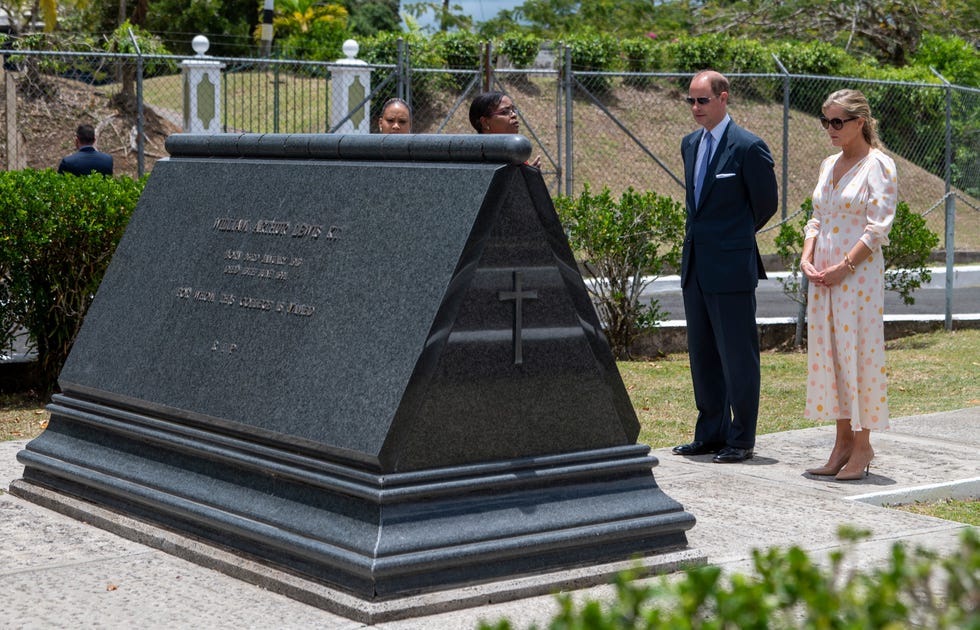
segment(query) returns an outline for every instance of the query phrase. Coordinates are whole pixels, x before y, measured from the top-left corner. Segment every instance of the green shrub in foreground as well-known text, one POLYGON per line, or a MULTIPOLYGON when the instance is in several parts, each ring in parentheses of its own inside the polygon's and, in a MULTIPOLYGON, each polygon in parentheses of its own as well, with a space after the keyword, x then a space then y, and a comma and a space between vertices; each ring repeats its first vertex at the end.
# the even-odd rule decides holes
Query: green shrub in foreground
MULTIPOLYGON (((972 527, 963 531, 959 550, 944 558, 920 547, 910 551, 903 543, 894 544, 886 566, 865 572, 850 568, 847 559, 855 554, 848 546, 831 554, 826 569, 813 562, 806 552, 798 547, 753 551, 754 576, 736 574, 726 578, 719 567, 708 566, 687 570, 679 579, 668 576, 647 583, 634 581, 635 575, 621 574, 615 581, 617 597, 611 602, 588 600, 577 606, 567 594, 558 595, 561 611, 546 625, 550 630, 705 629, 783 629, 846 630, 925 628, 932 630, 980 628, 980 537, 972 527)), ((869 534, 842 528, 841 538, 852 543, 869 534)), ((494 625, 482 623, 481 630, 510 630, 513 626, 505 618, 494 625)))
POLYGON ((115 249, 139 198, 145 179, 135 180, 127 177, 107 178, 97 174, 84 177, 61 175, 50 169, 41 171, 29 170, 0 172, 0 324, 0 349, 10 348, 15 326, 24 326, 37 353, 40 385, 45 392, 53 391, 59 373, 115 249))

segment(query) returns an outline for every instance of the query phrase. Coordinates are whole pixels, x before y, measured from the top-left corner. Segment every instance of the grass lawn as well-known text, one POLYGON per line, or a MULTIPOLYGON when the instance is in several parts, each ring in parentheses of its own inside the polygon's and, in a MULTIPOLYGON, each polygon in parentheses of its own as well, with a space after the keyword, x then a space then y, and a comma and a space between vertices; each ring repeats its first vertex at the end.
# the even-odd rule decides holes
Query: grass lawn
MULTIPOLYGON (((980 406, 980 330, 968 329, 950 333, 936 332, 905 337, 886 343, 891 417, 898 417, 980 406)), ((687 354, 673 354, 654 361, 619 362, 619 368, 641 423, 640 441, 656 448, 689 441, 693 429, 695 414, 687 354)), ((758 430, 760 434, 810 427, 818 424, 802 418, 805 392, 805 352, 774 352, 762 354, 762 390, 758 430)), ((0 395, 0 440, 28 439, 37 435, 45 428, 48 417, 42 402, 28 395, 0 395)))
POLYGON ((917 502, 905 505, 887 506, 896 509, 908 512, 927 515, 947 520, 965 523, 971 525, 980 527, 980 499, 964 500, 944 499, 932 502, 917 502))
MULTIPOLYGON (((891 417, 898 417, 958 409, 980 405, 980 330, 969 329, 949 333, 937 332, 900 338, 886 343, 889 386, 889 404, 891 417)), ((673 354, 656 361, 621 362, 619 366, 642 426, 639 440, 656 448, 689 441, 696 417, 690 380, 689 363, 686 354, 673 354)), ((820 424, 803 418, 805 392, 806 352, 766 352, 761 356, 762 384, 758 432, 762 434, 816 426, 820 424)))

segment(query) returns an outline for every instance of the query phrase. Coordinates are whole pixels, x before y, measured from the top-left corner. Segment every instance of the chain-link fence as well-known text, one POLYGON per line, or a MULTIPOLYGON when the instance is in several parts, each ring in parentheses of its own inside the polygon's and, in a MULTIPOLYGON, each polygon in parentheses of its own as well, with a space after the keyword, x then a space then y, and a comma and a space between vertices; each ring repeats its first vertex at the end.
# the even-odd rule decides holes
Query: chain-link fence
MULTIPOLYGON (((779 222, 798 220, 803 202, 812 194, 821 160, 835 151, 818 121, 822 103, 831 92, 847 87, 861 90, 867 95, 887 152, 895 158, 899 171, 900 199, 908 203, 911 210, 926 217, 929 227, 943 237, 948 199, 956 202, 957 249, 975 251, 980 249, 980 90, 933 84, 894 83, 848 78, 781 75, 729 75, 731 90, 729 111, 734 121, 762 137, 770 146, 780 187, 781 210, 759 237, 763 252, 772 252, 779 222), (951 100, 951 111, 947 115, 946 98, 951 100)), ((575 91, 572 101, 574 160, 563 191, 577 194, 584 182, 621 191, 628 186, 656 191, 684 201, 683 164, 679 148, 680 137, 695 128, 685 97, 691 74, 620 75, 604 73, 574 73, 572 81, 575 91)))
MULTIPOLYGON (((657 192, 684 201, 683 168, 679 147, 681 137, 696 127, 684 99, 691 74, 586 72, 571 67, 570 56, 559 48, 550 67, 529 69, 475 69, 414 68, 407 48, 397 64, 366 66, 371 72, 371 89, 356 106, 365 106, 374 132, 383 102, 396 95, 412 104, 414 133, 473 133, 468 118, 469 102, 481 91, 492 88, 509 94, 520 112, 521 132, 531 138, 552 194, 579 194, 587 182, 595 191, 607 186, 616 195, 629 187, 657 192)), ((731 74, 730 112, 734 121, 761 136, 771 147, 780 188, 782 209, 759 237, 763 253, 772 253, 780 221, 797 221, 800 206, 813 190, 820 161, 835 150, 817 121, 821 105, 829 92, 846 87, 861 89, 868 97, 886 148, 899 165, 900 197, 916 213, 926 217, 929 227, 961 251, 980 251, 980 90, 939 83, 909 83, 787 74, 775 59, 773 74, 731 74)), ((0 136, 0 152, 5 169, 56 167, 61 157, 71 152, 74 127, 83 121, 96 125, 100 148, 115 155, 117 173, 134 175, 152 169, 153 162, 166 154, 163 143, 168 135, 182 131, 184 91, 180 57, 14 51, 4 51, 1 109, 5 123, 0 136)), ((283 133, 326 133, 338 127, 329 88, 338 64, 264 59, 215 58, 223 64, 220 98, 223 130, 230 132, 283 133)))

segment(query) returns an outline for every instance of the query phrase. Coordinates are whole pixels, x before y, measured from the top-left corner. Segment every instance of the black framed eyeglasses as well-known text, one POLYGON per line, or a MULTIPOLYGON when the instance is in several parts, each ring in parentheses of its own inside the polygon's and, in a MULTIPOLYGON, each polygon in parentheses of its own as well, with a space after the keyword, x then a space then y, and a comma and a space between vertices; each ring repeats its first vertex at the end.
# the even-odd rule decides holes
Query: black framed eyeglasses
POLYGON ((841 130, 845 124, 858 119, 860 117, 852 117, 845 119, 836 118, 828 119, 821 115, 819 118, 821 124, 824 129, 831 127, 835 130, 841 130))
POLYGON ((689 96, 684 98, 688 104, 693 106, 696 103, 700 105, 707 105, 711 101, 713 97, 693 97, 689 96))

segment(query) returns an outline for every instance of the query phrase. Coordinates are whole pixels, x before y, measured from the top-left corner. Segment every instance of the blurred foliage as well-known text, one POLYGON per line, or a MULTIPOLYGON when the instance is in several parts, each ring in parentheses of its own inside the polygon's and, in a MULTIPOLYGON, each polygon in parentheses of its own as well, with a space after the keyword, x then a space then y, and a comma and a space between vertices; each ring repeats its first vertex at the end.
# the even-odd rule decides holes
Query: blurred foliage
POLYGON ((471 17, 462 13, 462 9, 460 5, 447 2, 432 1, 409 2, 403 6, 407 15, 417 21, 422 19, 426 15, 431 12, 434 17, 435 26, 431 26, 424 30, 441 33, 452 31, 471 32, 473 25, 473 21, 471 17))
POLYGON ((175 54, 194 54, 190 42, 197 34, 206 34, 210 41, 210 46, 207 54, 214 56, 248 56, 251 52, 250 35, 259 18, 255 0, 153 0, 144 25, 147 31, 157 34, 175 54))
POLYGON ((923 36, 920 48, 916 52, 913 58, 914 65, 926 68, 934 68, 950 82, 965 85, 980 86, 980 55, 975 47, 959 37, 953 36, 945 38, 931 33, 927 33, 923 36))
MULTIPOLYGON (((864 570, 857 568, 857 543, 870 536, 870 532, 843 526, 838 533, 844 544, 830 553, 825 567, 800 546, 752 551, 753 576, 740 573, 726 575, 720 566, 705 566, 686 570, 678 577, 666 576, 653 581, 640 581, 637 572, 624 572, 615 579, 615 598, 608 602, 588 598, 578 604, 569 593, 556 596, 561 608, 546 627, 552 630, 640 630, 719 629, 724 628, 788 630, 798 628, 821 629, 902 629, 911 627, 944 630, 980 627, 980 535, 972 528, 963 529, 958 549, 944 557, 923 547, 910 548, 902 542, 894 543, 882 566, 864 570)), ((509 630, 514 628, 506 618, 492 625, 482 621, 480 630, 509 630)))
MULTIPOLYGON (((648 36, 642 36, 624 39, 620 43, 625 71, 635 73, 665 72, 666 51, 664 47, 657 44, 655 40, 648 36)), ((648 76, 628 76, 625 80, 626 84, 636 88, 644 89, 655 85, 655 78, 648 76)))
MULTIPOLYGON (((273 27, 275 35, 274 45, 279 55, 287 58, 314 61, 333 61, 343 56, 342 45, 348 34, 347 30, 348 12, 342 5, 333 3, 323 3, 318 0, 277 0, 273 20, 273 27)), ((261 41, 261 23, 253 30, 253 37, 257 44, 261 41)))

